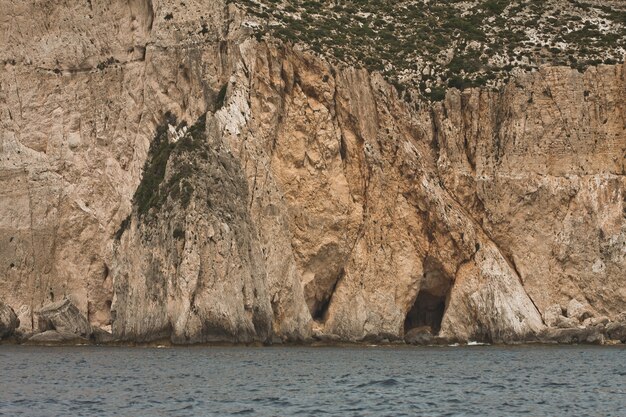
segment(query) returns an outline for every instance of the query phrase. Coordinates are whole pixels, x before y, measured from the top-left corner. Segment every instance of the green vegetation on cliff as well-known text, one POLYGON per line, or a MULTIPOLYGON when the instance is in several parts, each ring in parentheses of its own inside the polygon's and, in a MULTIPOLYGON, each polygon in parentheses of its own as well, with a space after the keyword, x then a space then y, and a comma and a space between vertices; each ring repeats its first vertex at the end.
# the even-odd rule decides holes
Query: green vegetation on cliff
POLYGON ((267 32, 282 40, 303 45, 338 62, 380 72, 401 90, 407 87, 418 87, 422 95, 435 100, 442 98, 446 87, 463 88, 480 85, 496 87, 516 68, 531 70, 543 64, 567 65, 581 70, 590 65, 621 62, 626 51, 626 4, 617 1, 567 0, 476 0, 472 1, 450 0, 446 1, 412 0, 334 0, 233 0, 247 10, 254 22, 250 23, 259 36, 267 32))
POLYGON ((196 168, 193 157, 207 158, 205 130, 205 115, 201 116, 189 129, 183 121, 174 129, 169 128, 176 126, 176 118, 170 113, 166 113, 163 121, 157 128, 155 137, 150 146, 141 181, 133 197, 133 203, 140 218, 148 214, 152 208, 159 210, 168 197, 180 201, 183 207, 188 207, 193 191, 193 187, 189 179, 196 168), (176 136, 177 140, 172 140, 171 136, 176 136))

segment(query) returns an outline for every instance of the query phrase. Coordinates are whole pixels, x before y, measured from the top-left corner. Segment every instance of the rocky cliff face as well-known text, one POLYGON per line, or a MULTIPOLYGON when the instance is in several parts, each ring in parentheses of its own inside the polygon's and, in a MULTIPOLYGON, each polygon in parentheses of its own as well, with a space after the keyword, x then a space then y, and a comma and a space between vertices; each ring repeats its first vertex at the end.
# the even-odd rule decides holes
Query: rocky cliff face
POLYGON ((225 341, 237 342, 321 339, 341 340, 400 339, 410 329, 427 325, 444 340, 505 342, 530 339, 545 330, 544 315, 556 304, 566 307, 572 298, 583 301, 592 314, 614 317, 626 309, 626 84, 623 65, 599 65, 582 73, 566 67, 544 67, 511 80, 500 92, 450 89, 444 101, 434 104, 406 103, 380 75, 357 69, 335 66, 318 56, 281 43, 260 41, 249 35, 247 18, 233 6, 216 1, 147 1, 69 4, 54 2, 3 2, 0 61, 0 299, 15 309, 25 332, 38 326, 32 315, 43 305, 68 296, 96 327, 110 326, 119 339, 145 341, 166 338, 178 343, 225 341))

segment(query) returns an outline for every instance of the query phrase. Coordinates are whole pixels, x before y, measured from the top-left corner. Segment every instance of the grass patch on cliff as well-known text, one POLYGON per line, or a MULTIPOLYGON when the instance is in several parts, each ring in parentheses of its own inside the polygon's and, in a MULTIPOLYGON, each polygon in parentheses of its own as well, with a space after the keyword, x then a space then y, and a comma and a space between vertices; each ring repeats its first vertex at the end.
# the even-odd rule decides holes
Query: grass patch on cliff
POLYGON ((123 234, 128 228, 130 225, 131 221, 131 217, 129 214, 122 222, 119 227, 114 236, 115 240, 119 241, 121 238, 123 234))
POLYGON ((188 129, 185 122, 176 125, 177 121, 175 116, 168 112, 164 117, 162 122, 158 127, 154 138, 150 147, 143 171, 142 178, 133 198, 133 203, 140 219, 149 214, 152 209, 157 210, 161 208, 168 197, 181 202, 183 209, 189 205, 193 192, 193 187, 189 179, 195 171, 195 158, 207 158, 205 129, 206 125, 206 118, 204 114, 188 129), (170 141, 168 133, 171 126, 176 126, 176 133, 185 132, 177 141, 170 141))
POLYGON ((157 127, 157 131, 149 149, 148 156, 144 167, 141 181, 133 197, 133 203, 136 207, 140 218, 145 215, 151 207, 157 205, 160 199, 159 190, 161 184, 165 176, 168 161, 171 153, 175 145, 169 142, 167 133, 168 131, 168 125, 176 125, 176 117, 168 112, 164 117, 164 121, 157 127))

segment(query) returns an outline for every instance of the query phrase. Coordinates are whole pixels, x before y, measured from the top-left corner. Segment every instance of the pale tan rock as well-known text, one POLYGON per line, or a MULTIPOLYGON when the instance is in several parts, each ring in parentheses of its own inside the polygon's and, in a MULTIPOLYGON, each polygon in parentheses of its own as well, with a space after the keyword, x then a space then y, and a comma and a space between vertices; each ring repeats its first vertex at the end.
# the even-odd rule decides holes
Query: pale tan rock
POLYGON ((74 333, 65 331, 48 330, 41 333, 34 334, 25 341, 25 343, 30 344, 83 344, 89 341, 85 338, 80 336, 74 333))
POLYGON ((622 343, 626 343, 626 322, 622 321, 623 322, 617 322, 609 323, 606 327, 606 331, 609 339, 614 340, 618 340, 622 342, 622 343))
POLYGON ((582 303, 575 299, 573 299, 568 303, 567 310, 567 318, 574 318, 581 322, 588 318, 595 316, 590 306, 582 303))
POLYGON ((414 328, 406 332, 404 339, 406 343, 410 344, 419 345, 428 345, 433 344, 433 340, 432 329, 428 326, 423 326, 414 328))
POLYGON ((606 340, 604 326, 593 326, 591 327, 563 328, 556 329, 554 328, 549 328, 539 333, 538 340, 543 343, 560 343, 569 344, 573 343, 580 344, 604 344, 606 340))
POLYGON ((64 299, 55 303, 49 304, 36 312, 37 320, 37 328, 39 332, 44 332, 54 330, 60 333, 67 333, 76 335, 78 337, 89 338, 92 333, 92 327, 86 319, 69 299, 64 299))
POLYGON ((521 341, 529 339, 543 328, 541 316, 525 292, 517 276, 508 266, 500 254, 490 252, 496 249, 492 246, 488 246, 475 253, 474 262, 461 266, 457 274, 451 296, 442 325, 442 335, 452 339, 464 341, 483 341, 494 343, 521 341))
POLYGON ((117 340, 113 334, 108 330, 107 330, 100 328, 94 328, 93 331, 93 337, 92 335, 93 341, 97 344, 104 344, 111 343, 117 341, 117 340))
POLYGON ((573 317, 560 317, 555 327, 557 327, 563 329, 572 328, 585 327, 577 318, 573 317))
POLYGON ((435 112, 440 140, 439 173, 446 187, 483 227, 515 266, 529 295, 541 312, 554 303, 565 305, 573 298, 587 299, 596 312, 612 317, 624 308, 626 293, 623 283, 625 228, 623 213, 626 135, 619 121, 624 113, 624 66, 600 66, 582 73, 559 67, 545 67, 537 72, 519 77, 496 96, 475 90, 451 93, 435 112))
POLYGON ((20 321, 15 313, 11 307, 1 302, 0 303, 0 340, 7 337, 12 336, 15 331, 19 326, 20 321))
POLYGON ((564 318, 562 308, 559 304, 555 304, 548 307, 544 311, 542 316, 545 325, 549 327, 557 327, 560 321, 564 318))
POLYGON ((221 144, 218 121, 209 115, 207 121, 202 116, 198 122, 196 137, 187 134, 181 141, 195 141, 198 149, 189 152, 183 151, 172 153, 163 183, 167 184, 178 173, 176 165, 193 164, 193 173, 182 181, 188 183, 191 191, 185 204, 184 197, 176 196, 185 190, 172 192, 160 207, 156 206, 145 213, 135 211, 128 229, 115 244, 113 269, 115 290, 113 309, 116 318, 113 324, 113 332, 124 340, 149 340, 166 336, 176 343, 212 342, 221 341, 236 342, 267 341, 272 335, 272 310, 267 289, 263 255, 248 209, 248 193, 247 184, 238 160, 221 144), (141 298, 132 295, 143 294, 141 298))
POLYGON ((589 321, 589 325, 593 326, 602 325, 607 325, 610 321, 611 320, 607 317, 605 316, 602 316, 598 317, 592 317, 588 319, 589 321))
MULTIPOLYGON (((133 340, 167 338, 178 343, 220 340, 239 341, 308 340, 313 334, 335 340, 402 339, 415 323, 431 326, 441 340, 509 342, 530 338, 543 330, 550 306, 585 299, 596 314, 613 318, 626 308, 626 288, 624 284, 626 225, 624 220, 626 135, 624 129, 626 86, 623 65, 599 66, 582 73, 568 68, 549 67, 514 78, 499 93, 475 89, 450 92, 440 104, 404 103, 380 75, 352 68, 334 67, 318 56, 276 43, 256 42, 242 25, 242 14, 232 6, 216 0, 190 0, 184 6, 172 1, 115 1, 104 4, 53 3, 0 1, 0 9, 11 18, 0 21, 0 102, 0 273, 0 298, 19 309, 22 329, 33 329, 33 312, 55 299, 70 297, 92 326, 111 326, 116 337, 133 340), (171 203, 149 227, 139 222, 131 202, 158 126, 167 110, 190 125, 207 113, 210 157, 192 177, 194 193, 187 208, 171 203), (131 214, 127 229, 120 227, 131 214)), ((181 157, 171 164, 191 162, 181 157)))

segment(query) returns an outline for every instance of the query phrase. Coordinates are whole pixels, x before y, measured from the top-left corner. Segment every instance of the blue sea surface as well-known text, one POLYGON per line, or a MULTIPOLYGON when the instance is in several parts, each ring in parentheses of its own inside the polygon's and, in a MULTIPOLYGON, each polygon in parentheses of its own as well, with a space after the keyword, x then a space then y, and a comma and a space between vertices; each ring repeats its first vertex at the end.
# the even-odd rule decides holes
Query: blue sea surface
POLYGON ((164 348, 86 347, 36 347, 0 345, 0 416, 224 416, 235 415, 270 416, 626 416, 626 350, 625 346, 605 347, 578 346, 454 347, 441 348, 389 347, 186 347, 164 348))

